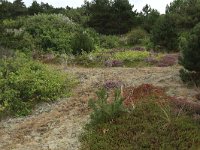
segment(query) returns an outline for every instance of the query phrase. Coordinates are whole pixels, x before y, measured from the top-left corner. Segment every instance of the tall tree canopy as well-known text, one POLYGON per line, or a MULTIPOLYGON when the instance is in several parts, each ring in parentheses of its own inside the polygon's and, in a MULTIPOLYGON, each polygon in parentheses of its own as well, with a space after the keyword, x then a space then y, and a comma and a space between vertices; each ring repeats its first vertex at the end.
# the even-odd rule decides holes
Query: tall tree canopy
POLYGON ((166 7, 166 14, 168 14, 174 17, 176 21, 176 25, 181 29, 190 29, 194 27, 199 21, 200 23, 200 0, 175 0, 166 7))
POLYGON ((133 7, 129 2, 128 0, 116 0, 112 1, 108 0, 94 0, 91 2, 86 2, 87 6, 88 7, 86 7, 90 17, 88 23, 89 26, 94 28, 94 29, 100 33, 105 34, 122 34, 128 32, 134 24, 134 17, 136 16, 136 12, 133 12, 133 7))
POLYGON ((153 27, 157 20, 160 16, 160 13, 155 9, 153 9, 150 7, 151 6, 146 4, 143 8, 141 13, 140 14, 141 25, 149 34, 153 28, 153 27))

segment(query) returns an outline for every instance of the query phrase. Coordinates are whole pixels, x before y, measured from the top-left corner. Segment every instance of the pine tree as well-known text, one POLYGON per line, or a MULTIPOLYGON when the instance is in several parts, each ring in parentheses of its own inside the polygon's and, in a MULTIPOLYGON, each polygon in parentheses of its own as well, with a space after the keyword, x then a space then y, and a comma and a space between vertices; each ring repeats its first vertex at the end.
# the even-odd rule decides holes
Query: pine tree
POLYGON ((13 8, 12 17, 14 18, 20 16, 26 15, 27 13, 27 9, 23 1, 21 0, 15 0, 13 3, 13 8))
POLYGON ((88 25, 93 28, 100 33, 105 34, 121 34, 125 33, 131 29, 131 28, 134 24, 134 17, 136 13, 132 11, 133 5, 132 7, 128 0, 116 0, 112 1, 108 0, 94 0, 91 2, 85 2, 86 7, 90 17, 89 18, 88 25))
POLYGON ((182 57, 180 62, 183 67, 188 70, 190 71, 194 71, 200 73, 200 23, 194 27, 187 37, 187 41, 186 39, 185 42, 181 42, 184 43, 181 45, 182 51, 182 57))
POLYGON ((32 15, 37 14, 43 12, 43 10, 39 3, 36 3, 38 2, 34 0, 32 4, 28 9, 29 14, 32 15))

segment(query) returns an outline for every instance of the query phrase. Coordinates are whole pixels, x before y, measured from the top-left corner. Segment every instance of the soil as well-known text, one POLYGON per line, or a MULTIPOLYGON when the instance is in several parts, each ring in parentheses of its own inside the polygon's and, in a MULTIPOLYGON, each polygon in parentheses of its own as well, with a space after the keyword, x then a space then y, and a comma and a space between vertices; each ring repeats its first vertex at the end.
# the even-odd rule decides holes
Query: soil
POLYGON ((188 101, 195 101, 197 100, 196 96, 200 89, 186 87, 181 81, 179 77, 179 66, 162 68, 158 67, 134 68, 85 68, 71 67, 67 68, 58 67, 58 69, 77 76, 80 83, 74 90, 72 96, 69 98, 63 99, 51 104, 43 103, 38 105, 37 107, 30 116, 18 118, 9 118, 5 119, 0 122, 0 149, 3 150, 75 150, 79 149, 80 145, 78 138, 82 131, 84 126, 89 120, 90 111, 87 105, 87 101, 95 96, 95 91, 107 81, 121 81, 126 86, 137 86, 146 83, 163 87, 169 95, 181 98, 188 99, 188 101))

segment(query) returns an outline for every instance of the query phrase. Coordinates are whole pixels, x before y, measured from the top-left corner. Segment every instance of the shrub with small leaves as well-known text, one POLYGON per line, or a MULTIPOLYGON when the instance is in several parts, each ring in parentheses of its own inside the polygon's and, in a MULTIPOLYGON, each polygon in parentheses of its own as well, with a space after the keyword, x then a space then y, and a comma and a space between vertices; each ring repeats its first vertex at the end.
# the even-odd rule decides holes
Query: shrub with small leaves
POLYGON ((100 45, 101 47, 110 49, 111 48, 115 48, 119 46, 120 42, 119 37, 115 36, 110 36, 112 35, 108 36, 104 36, 106 35, 100 37, 100 45))
POLYGON ((14 57, 2 59, 0 62, 1 67, 0 70, 0 114, 22 115, 26 115, 31 112, 31 108, 36 104, 42 101, 53 101, 59 98, 69 95, 70 89, 72 85, 72 81, 70 81, 68 76, 57 71, 39 62, 33 60, 27 56, 18 52, 14 57))

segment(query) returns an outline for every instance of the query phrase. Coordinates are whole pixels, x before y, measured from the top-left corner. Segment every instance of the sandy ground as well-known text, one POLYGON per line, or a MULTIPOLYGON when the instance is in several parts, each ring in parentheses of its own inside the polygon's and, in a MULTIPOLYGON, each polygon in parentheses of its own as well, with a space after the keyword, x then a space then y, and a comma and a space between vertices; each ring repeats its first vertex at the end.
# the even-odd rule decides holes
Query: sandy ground
POLYGON ((137 68, 96 68, 92 69, 80 68, 66 68, 63 70, 67 73, 74 74, 79 80, 80 84, 74 89, 73 94, 70 98, 64 99, 51 104, 44 103, 37 106, 32 115, 21 118, 9 118, 0 122, 0 150, 75 150, 79 149, 80 145, 78 138, 82 131, 83 126, 88 122, 90 112, 87 106, 88 99, 94 97, 94 93, 105 81, 111 80, 122 81, 125 86, 136 86, 145 83, 153 84, 165 88, 167 93, 172 96, 183 98, 187 98, 188 100, 195 101, 195 96, 198 92, 200 90, 196 88, 190 89, 183 85, 179 77, 179 69, 178 65, 173 67, 159 68, 160 67, 137 68))

